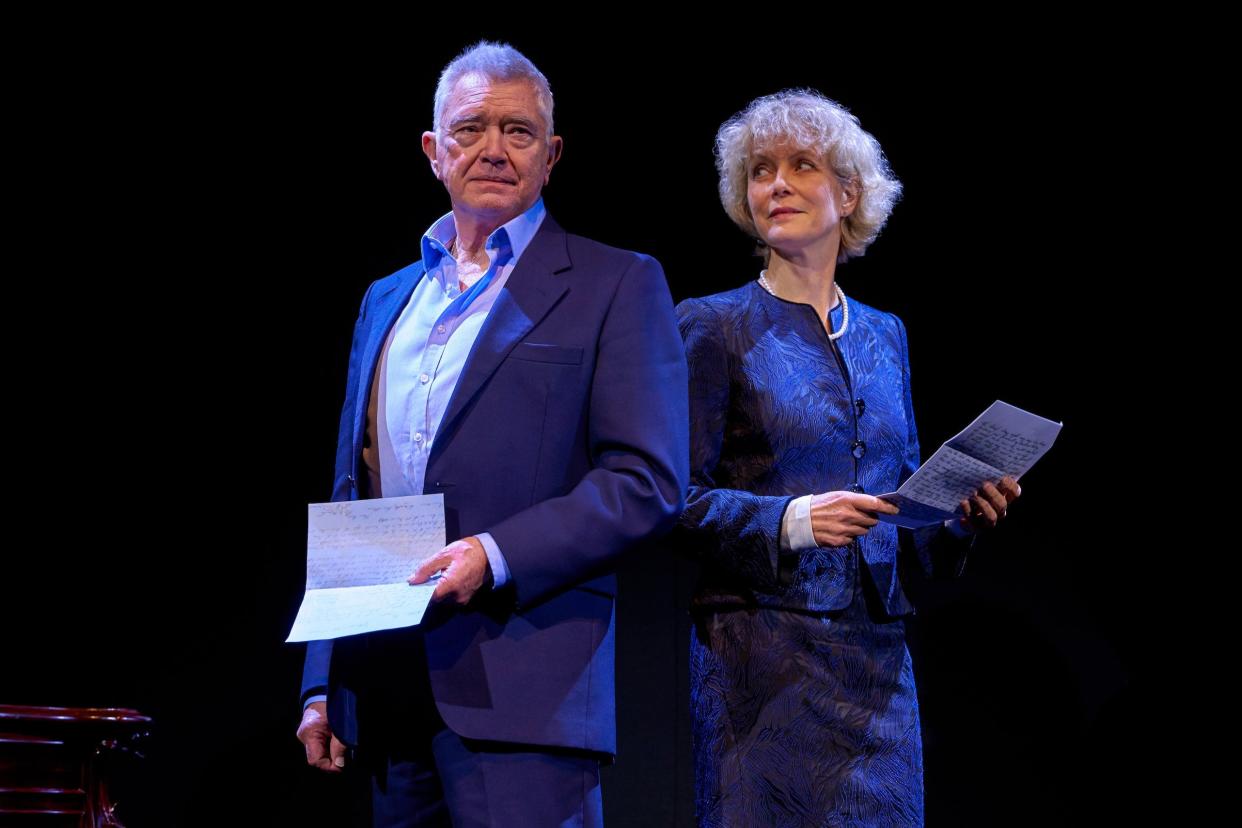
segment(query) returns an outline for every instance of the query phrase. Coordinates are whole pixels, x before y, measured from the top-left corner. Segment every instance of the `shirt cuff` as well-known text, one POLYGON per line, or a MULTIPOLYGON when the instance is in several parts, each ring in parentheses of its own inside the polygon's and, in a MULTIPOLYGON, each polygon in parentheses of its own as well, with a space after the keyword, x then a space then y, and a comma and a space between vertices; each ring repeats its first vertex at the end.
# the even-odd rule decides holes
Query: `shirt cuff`
POLYGON ((974 534, 969 530, 962 527, 960 519, 956 518, 952 518, 944 521, 945 528, 956 537, 960 538, 964 538, 974 534))
POLYGON ((491 569, 493 580, 493 588, 498 589, 506 584, 510 578, 509 570, 504 557, 490 533, 484 532, 475 536, 483 547, 491 569))
POLYGON ((307 698, 304 704, 304 710, 312 704, 318 702, 327 702, 327 694, 316 694, 318 695, 313 695, 307 698))
POLYGON ((805 495, 791 501, 787 507, 782 520, 781 531, 781 547, 783 551, 799 552, 817 548, 810 514, 812 495, 805 495))

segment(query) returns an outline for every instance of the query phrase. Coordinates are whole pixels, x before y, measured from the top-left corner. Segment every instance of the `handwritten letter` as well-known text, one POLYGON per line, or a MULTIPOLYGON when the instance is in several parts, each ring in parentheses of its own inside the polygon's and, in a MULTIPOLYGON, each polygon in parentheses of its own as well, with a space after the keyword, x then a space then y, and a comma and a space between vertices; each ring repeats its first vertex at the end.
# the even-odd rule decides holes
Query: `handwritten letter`
POLYGON ((406 581, 420 562, 445 546, 443 494, 312 504, 308 508, 307 579, 305 595, 287 642, 318 640, 415 625, 421 621, 436 582, 411 587, 406 581))
POLYGON ((878 496, 896 504, 902 510, 898 516, 878 514, 879 520, 910 528, 933 524, 957 517, 959 503, 987 481, 995 482, 1008 475, 1017 478, 1026 472, 1049 449, 1059 433, 1061 425, 998 400, 982 413, 965 429, 943 445, 896 492, 878 496))

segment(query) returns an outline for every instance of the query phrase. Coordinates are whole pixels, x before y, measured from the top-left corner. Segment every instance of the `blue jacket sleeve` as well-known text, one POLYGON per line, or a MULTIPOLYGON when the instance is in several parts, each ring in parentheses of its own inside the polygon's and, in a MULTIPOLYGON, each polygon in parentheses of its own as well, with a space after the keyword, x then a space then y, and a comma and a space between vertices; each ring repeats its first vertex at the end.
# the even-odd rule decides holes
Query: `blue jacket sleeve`
MULTIPOLYGON (((903 558, 901 570, 903 587, 918 586, 915 582, 929 578, 958 577, 964 570, 968 553, 974 542, 974 535, 961 537, 948 530, 942 523, 913 530, 898 529, 899 550, 903 558)), ((905 416, 908 427, 908 436, 899 485, 912 475, 920 465, 920 450, 912 403, 906 329, 900 319, 893 317, 897 325, 901 348, 903 391, 905 416)))
POLYGON ((761 496, 742 490, 718 487, 715 475, 721 456, 730 396, 730 359, 719 317, 706 302, 691 299, 677 305, 678 324, 686 348, 689 385, 690 430, 690 481, 686 506, 676 531, 680 543, 689 554, 759 590, 774 591, 778 588, 778 563, 781 521, 792 496, 761 496))
POLYGON ((592 468, 566 495, 545 500, 504 519, 489 529, 509 567, 518 608, 525 608, 610 569, 619 555, 638 542, 655 536, 670 528, 683 508, 687 475, 687 419, 685 357, 676 326, 671 298, 659 262, 639 254, 618 281, 602 325, 589 401, 587 436, 592 468))
MULTIPOLYGON (((349 360, 345 398, 341 414, 338 437, 338 447, 335 464, 332 501, 353 499, 355 490, 349 478, 352 473, 351 449, 353 442, 352 433, 357 393, 357 383, 364 380, 360 376, 359 364, 364 343, 362 332, 370 297, 375 283, 371 284, 364 295, 354 329, 349 360)), ((332 640, 308 641, 304 665, 301 698, 304 705, 310 696, 326 693, 332 652, 332 640)))

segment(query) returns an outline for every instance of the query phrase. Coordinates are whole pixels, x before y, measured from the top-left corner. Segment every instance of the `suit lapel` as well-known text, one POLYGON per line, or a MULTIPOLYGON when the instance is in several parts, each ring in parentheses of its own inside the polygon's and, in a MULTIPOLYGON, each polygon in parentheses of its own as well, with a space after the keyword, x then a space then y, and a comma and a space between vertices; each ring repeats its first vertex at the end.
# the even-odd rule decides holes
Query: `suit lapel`
POLYGON ((359 373, 354 404, 353 442, 354 448, 353 457, 360 456, 364 439, 368 406, 377 362, 388 334, 408 302, 414 289, 425 272, 421 260, 394 274, 392 285, 387 286, 373 299, 372 317, 368 335, 358 369, 359 373))
POLYGON ((554 275, 571 267, 566 235, 548 214, 500 292, 472 348, 464 369, 451 397, 433 445, 429 465, 447 441, 458 419, 508 354, 551 309, 568 289, 566 282, 554 275))

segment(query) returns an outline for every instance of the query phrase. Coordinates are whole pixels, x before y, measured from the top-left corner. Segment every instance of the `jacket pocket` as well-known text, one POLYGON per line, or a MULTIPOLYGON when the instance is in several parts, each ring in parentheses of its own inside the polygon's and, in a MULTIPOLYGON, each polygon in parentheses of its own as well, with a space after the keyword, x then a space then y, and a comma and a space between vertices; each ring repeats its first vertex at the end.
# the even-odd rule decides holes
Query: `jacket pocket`
POLYGON ((560 364, 575 365, 582 363, 583 348, 579 347, 574 347, 526 342, 521 342, 516 345, 507 358, 525 361, 560 364))

